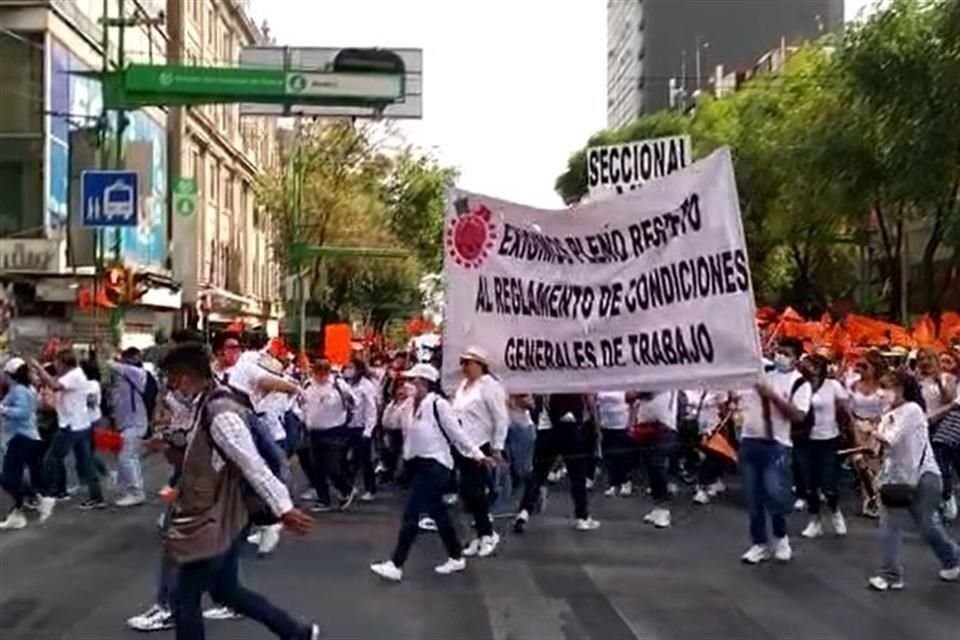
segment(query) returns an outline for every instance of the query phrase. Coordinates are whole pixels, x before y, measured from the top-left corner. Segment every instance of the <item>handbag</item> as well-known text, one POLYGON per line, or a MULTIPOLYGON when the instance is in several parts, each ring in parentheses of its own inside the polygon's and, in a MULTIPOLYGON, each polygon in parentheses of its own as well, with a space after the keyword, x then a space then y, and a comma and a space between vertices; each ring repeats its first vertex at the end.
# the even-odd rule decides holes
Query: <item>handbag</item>
MULTIPOLYGON (((914 505, 917 498, 919 477, 918 482, 913 484, 905 483, 893 483, 882 485, 879 492, 881 502, 885 507, 892 508, 908 508, 914 505)), ((918 475, 923 466, 929 445, 925 445, 918 468, 918 475)))

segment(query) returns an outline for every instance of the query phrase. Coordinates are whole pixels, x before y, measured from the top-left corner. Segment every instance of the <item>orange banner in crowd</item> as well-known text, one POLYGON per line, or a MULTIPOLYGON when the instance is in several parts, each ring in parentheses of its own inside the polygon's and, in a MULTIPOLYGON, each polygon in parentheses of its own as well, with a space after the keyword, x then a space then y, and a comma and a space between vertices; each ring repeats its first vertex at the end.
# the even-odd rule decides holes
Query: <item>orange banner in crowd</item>
POLYGON ((768 345, 780 337, 790 337, 802 340, 809 350, 826 349, 842 354, 872 347, 902 347, 910 349, 925 347, 930 347, 940 350, 946 349, 955 341, 960 341, 960 313, 946 312, 941 315, 939 332, 933 319, 928 315, 920 316, 911 329, 890 322, 855 314, 849 314, 837 323, 827 313, 816 321, 808 321, 790 307, 778 314, 768 306, 757 311, 757 321, 768 345))
POLYGON ((325 326, 324 331, 324 355, 331 363, 344 366, 349 362, 351 355, 351 343, 352 341, 350 324, 330 324, 325 326))

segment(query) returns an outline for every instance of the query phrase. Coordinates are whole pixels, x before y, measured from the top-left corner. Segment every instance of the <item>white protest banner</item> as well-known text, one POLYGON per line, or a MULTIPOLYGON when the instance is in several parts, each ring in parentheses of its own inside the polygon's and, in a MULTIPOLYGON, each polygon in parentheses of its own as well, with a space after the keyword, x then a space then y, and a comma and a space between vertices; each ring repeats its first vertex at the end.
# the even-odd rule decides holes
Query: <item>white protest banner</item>
POLYGON ((622 194, 635 189, 652 180, 664 177, 688 166, 692 161, 691 140, 689 136, 673 136, 606 146, 588 147, 586 157, 589 200, 594 201, 610 194, 622 194))
POLYGON ((491 368, 510 392, 543 393, 678 389, 701 384, 729 389, 751 384, 761 373, 761 356, 749 267, 730 154, 725 148, 706 159, 632 193, 569 210, 542 210, 463 191, 453 191, 445 225, 445 270, 444 377, 447 384, 457 379, 459 354, 473 345, 489 354, 491 368))

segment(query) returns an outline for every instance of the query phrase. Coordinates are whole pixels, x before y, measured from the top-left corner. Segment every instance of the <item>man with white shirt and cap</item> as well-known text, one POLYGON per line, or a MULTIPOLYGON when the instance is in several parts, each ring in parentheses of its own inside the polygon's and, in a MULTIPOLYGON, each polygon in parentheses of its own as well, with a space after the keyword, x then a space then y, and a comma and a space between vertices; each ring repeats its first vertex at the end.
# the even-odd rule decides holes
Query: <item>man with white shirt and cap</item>
POLYGON ((764 373, 756 388, 739 393, 744 420, 739 455, 742 469, 745 495, 749 513, 752 546, 741 558, 747 564, 759 564, 773 557, 785 563, 793 557, 787 533, 786 515, 794 509, 791 486, 792 440, 791 436, 792 424, 803 420, 811 406, 812 388, 796 367, 803 350, 801 342, 795 339, 785 338, 780 340, 774 358, 774 370, 764 373), (767 525, 768 515, 772 525, 773 543, 769 539, 767 525))

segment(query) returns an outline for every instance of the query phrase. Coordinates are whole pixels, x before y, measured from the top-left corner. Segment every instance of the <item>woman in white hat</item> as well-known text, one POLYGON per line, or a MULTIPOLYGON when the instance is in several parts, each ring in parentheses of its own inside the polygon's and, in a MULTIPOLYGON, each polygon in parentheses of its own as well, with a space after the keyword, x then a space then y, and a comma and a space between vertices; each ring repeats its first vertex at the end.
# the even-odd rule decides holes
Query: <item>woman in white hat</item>
POLYGON ((13 357, 4 364, 3 371, 9 382, 9 388, 0 405, 0 417, 3 423, 3 438, 6 442, 6 449, 3 459, 2 475, 0 479, 3 489, 9 493, 14 501, 13 509, 0 524, 0 529, 22 529, 28 524, 23 512, 25 493, 23 483, 23 471, 29 468, 31 483, 36 487, 42 486, 42 462, 44 447, 37 426, 37 394, 31 383, 28 366, 22 358, 13 357))
POLYGON ((404 423, 403 455, 406 469, 410 476, 411 484, 396 547, 390 560, 371 565, 371 570, 385 580, 400 581, 403 575, 403 567, 419 531, 418 521, 424 513, 434 520, 448 555, 448 560, 434 569, 438 574, 446 575, 465 570, 466 565, 458 536, 443 502, 443 493, 452 476, 454 465, 451 449, 451 444, 465 457, 481 465, 489 466, 495 463, 473 444, 462 429, 450 404, 438 394, 439 372, 429 364, 418 364, 404 374, 410 385, 408 395, 413 398, 412 418, 404 423))
MULTIPOLYGON (((453 399, 453 408, 472 444, 481 449, 485 455, 500 461, 509 429, 509 417, 505 390, 498 380, 490 374, 488 358, 482 350, 472 346, 460 355, 460 364, 463 378, 453 399)), ((476 536, 463 551, 465 556, 487 557, 494 552, 499 542, 499 536, 494 532, 489 508, 490 504, 487 493, 489 471, 475 461, 457 456, 457 465, 460 472, 460 491, 466 510, 472 515, 476 536)))

